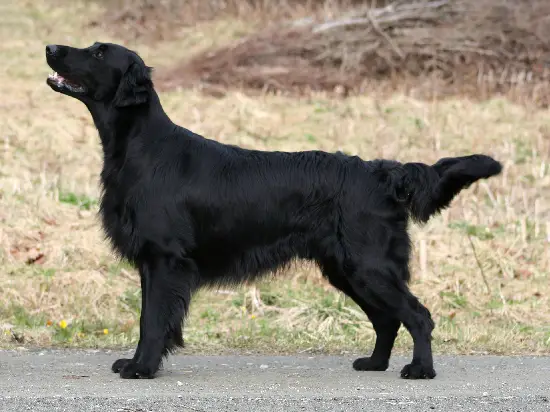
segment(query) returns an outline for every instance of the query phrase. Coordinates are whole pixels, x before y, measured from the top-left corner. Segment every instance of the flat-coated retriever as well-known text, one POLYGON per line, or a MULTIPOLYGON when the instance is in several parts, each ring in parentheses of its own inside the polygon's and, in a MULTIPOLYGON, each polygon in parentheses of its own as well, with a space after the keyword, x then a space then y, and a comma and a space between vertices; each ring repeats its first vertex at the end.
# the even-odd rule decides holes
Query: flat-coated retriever
POLYGON ((46 82, 55 91, 76 98, 86 105, 99 132, 104 158, 101 180, 103 190, 100 208, 104 230, 114 249, 138 268, 141 280, 142 302, 139 342, 133 359, 118 359, 111 368, 123 378, 154 377, 164 357, 183 344, 182 325, 193 293, 202 287, 249 281, 287 266, 294 258, 314 261, 331 284, 353 299, 364 310, 378 334, 372 356, 356 359, 352 366, 357 370, 385 371, 387 367, 396 336, 402 323, 414 340, 413 360, 401 370, 401 378, 435 378, 431 346, 431 335, 434 325, 430 313, 408 289, 411 245, 407 230, 409 218, 422 222, 449 205, 454 196, 477 180, 500 174, 502 164, 482 154, 442 159, 432 165, 384 160, 365 161, 356 156, 318 151, 291 152, 270 152, 246 149, 209 140, 173 123, 164 111, 151 79, 151 70, 136 53, 116 44, 95 43, 83 49, 57 45, 46 46, 47 63, 55 72, 46 82))

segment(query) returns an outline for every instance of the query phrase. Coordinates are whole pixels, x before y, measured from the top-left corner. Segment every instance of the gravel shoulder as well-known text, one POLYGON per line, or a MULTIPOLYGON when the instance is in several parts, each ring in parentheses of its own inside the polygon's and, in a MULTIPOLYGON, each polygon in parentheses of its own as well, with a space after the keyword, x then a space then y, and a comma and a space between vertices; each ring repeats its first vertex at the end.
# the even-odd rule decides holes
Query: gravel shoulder
POLYGON ((459 411, 550 411, 550 357, 441 356, 435 359, 438 376, 432 381, 407 381, 399 378, 399 370, 408 360, 401 357, 393 357, 387 372, 356 372, 351 368, 352 356, 193 356, 179 355, 170 357, 155 380, 123 380, 109 370, 111 363, 119 357, 128 357, 128 352, 60 350, 0 351, 0 410, 7 412, 18 411, 119 411, 132 412, 155 411, 350 411, 370 410, 385 411, 459 411))

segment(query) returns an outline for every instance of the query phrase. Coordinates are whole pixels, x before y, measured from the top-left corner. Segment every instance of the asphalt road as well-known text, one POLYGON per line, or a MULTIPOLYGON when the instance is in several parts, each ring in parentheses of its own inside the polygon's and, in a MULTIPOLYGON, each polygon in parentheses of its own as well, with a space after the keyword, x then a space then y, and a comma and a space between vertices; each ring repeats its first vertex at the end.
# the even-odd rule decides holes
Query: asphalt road
POLYGON ((481 411, 485 412, 550 411, 550 358, 524 357, 436 357, 437 378, 430 381, 407 381, 399 378, 399 371, 408 359, 394 357, 387 372, 356 372, 351 367, 352 357, 308 356, 171 356, 156 379, 123 380, 109 370, 111 363, 123 355, 127 357, 128 353, 96 351, 0 351, 0 412, 26 411, 41 412, 68 411, 72 412, 105 411, 130 412, 163 411, 249 411, 253 412, 276 411, 374 411, 378 412, 393 411, 481 411))

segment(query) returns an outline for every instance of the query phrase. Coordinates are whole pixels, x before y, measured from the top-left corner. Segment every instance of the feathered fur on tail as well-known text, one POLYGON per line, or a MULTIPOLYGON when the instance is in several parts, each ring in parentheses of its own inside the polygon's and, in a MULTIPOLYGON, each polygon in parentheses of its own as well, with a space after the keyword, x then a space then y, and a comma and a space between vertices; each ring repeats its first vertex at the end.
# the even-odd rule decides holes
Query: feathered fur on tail
POLYGON ((478 154, 467 156, 441 159, 432 166, 421 163, 406 163, 402 165, 403 174, 396 190, 399 195, 400 200, 406 202, 409 211, 414 220, 421 222, 427 222, 431 216, 446 208, 460 191, 478 180, 497 175, 502 171, 502 165, 489 156, 478 154))

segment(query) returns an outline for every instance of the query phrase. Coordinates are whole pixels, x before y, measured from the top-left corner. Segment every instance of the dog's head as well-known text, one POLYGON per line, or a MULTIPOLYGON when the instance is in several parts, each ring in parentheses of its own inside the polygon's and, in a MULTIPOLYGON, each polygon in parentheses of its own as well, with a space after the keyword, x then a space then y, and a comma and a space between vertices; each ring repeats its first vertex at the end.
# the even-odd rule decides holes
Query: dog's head
POLYGON ((85 48, 77 48, 61 45, 46 45, 46 55, 47 63, 55 71, 47 78, 47 84, 55 91, 78 99, 86 103, 100 102, 119 107, 137 105, 145 103, 149 100, 153 85, 151 79, 151 70, 136 53, 120 45, 96 42, 92 46, 85 48))

